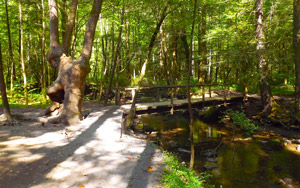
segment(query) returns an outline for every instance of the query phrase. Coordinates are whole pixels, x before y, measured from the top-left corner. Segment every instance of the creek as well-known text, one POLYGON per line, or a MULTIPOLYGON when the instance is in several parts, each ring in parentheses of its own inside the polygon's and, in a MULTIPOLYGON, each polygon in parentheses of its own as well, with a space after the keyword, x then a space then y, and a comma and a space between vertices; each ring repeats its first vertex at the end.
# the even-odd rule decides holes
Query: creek
MULTIPOLYGON (((210 183, 216 187, 247 188, 260 187, 264 188, 269 187, 299 187, 300 177, 300 155, 291 152, 285 149, 283 141, 279 138, 274 136, 249 137, 245 136, 241 130, 236 130, 229 126, 216 122, 204 123, 199 117, 195 117, 194 126, 195 160, 195 165, 194 169, 198 172, 207 171, 211 174, 210 183)), ((189 126, 188 113, 179 111, 172 115, 167 113, 157 114, 140 115, 136 121, 136 128, 143 130, 148 133, 148 138, 153 141, 164 149, 177 154, 183 163, 188 163, 190 158, 189 126)))

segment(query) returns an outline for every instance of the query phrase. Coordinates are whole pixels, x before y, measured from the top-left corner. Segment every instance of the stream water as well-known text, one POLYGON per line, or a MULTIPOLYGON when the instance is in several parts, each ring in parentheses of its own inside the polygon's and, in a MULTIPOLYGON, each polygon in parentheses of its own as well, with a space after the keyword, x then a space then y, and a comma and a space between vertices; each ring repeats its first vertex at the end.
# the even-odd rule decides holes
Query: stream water
MULTIPOLYGON (((231 128, 218 123, 205 123, 196 117, 194 126, 195 158, 195 170, 199 172, 203 171, 207 171, 212 175, 211 182, 216 187, 248 188, 287 187, 299 187, 300 177, 300 156, 285 149, 284 145, 280 139, 274 137, 264 138, 247 138, 239 134, 231 128)), ((178 154, 182 160, 188 162, 190 158, 190 149, 188 121, 188 116, 180 112, 174 115, 166 114, 152 114, 140 117, 139 126, 150 127, 157 130, 148 136, 155 140, 165 149, 178 154)))

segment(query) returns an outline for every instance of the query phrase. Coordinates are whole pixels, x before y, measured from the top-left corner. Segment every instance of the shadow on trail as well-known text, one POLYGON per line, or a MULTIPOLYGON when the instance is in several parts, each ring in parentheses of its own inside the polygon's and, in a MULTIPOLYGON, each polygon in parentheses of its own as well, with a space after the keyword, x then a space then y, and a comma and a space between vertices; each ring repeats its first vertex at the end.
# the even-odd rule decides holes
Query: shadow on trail
POLYGON ((152 166, 152 158, 155 152, 155 150, 148 141, 143 152, 140 156, 139 162, 137 164, 132 171, 131 178, 130 176, 130 181, 128 184, 127 188, 146 188, 148 187, 150 174, 153 172, 148 172, 148 168, 152 166))
MULTIPOLYGON (((119 115, 118 113, 113 113, 118 108, 112 108, 102 114, 98 119, 79 135, 73 140, 68 143, 67 145, 53 148, 47 148, 33 149, 29 151, 32 152, 32 155, 36 154, 40 154, 44 155, 41 159, 28 163, 24 162, 14 167, 14 172, 9 174, 2 175, 0 178, 0 183, 1 187, 14 188, 25 188, 40 184, 48 181, 46 175, 60 163, 64 161, 74 154, 74 153, 79 147, 83 146, 89 142, 94 139, 95 133, 98 128, 102 126, 104 122, 108 119, 119 115)), ((13 164, 8 164, 13 167, 13 164)))

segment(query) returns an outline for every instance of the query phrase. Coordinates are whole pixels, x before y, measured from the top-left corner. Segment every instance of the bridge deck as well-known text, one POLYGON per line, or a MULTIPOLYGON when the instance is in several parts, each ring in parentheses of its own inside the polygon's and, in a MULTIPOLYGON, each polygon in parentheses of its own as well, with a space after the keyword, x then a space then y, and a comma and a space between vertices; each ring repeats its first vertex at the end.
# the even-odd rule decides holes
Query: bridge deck
MULTIPOLYGON (((228 96, 225 101, 224 96, 218 96, 209 98, 205 98, 204 102, 201 97, 199 98, 192 98, 191 102, 193 107, 198 107, 209 106, 226 103, 238 102, 243 100, 243 97, 240 95, 236 95, 232 96, 228 96)), ((137 113, 140 112, 150 111, 169 110, 172 108, 171 101, 170 99, 164 99, 160 102, 156 102, 138 103, 136 105, 136 109, 137 113)), ((185 108, 187 107, 188 103, 187 99, 174 99, 173 105, 174 109, 178 109, 185 108)), ((121 106, 121 110, 122 108, 123 110, 126 115, 130 110, 131 104, 126 104, 121 106)))

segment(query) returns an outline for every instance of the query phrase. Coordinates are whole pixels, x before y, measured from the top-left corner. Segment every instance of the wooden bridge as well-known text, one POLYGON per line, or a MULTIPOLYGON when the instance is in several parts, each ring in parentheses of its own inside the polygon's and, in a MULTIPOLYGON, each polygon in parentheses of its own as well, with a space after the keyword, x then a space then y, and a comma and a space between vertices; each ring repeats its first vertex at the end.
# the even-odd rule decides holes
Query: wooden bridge
MULTIPOLYGON (((126 116, 130 110, 131 104, 124 101, 121 101, 120 92, 131 95, 132 99, 136 94, 139 96, 139 94, 150 94, 150 97, 146 98, 151 100, 147 101, 149 102, 143 101, 143 97, 139 97, 140 100, 135 106, 136 113, 146 113, 158 111, 170 111, 172 114, 174 110, 187 108, 188 103, 187 99, 179 99, 175 96, 178 95, 177 90, 181 88, 187 88, 187 85, 171 85, 167 86, 143 86, 139 88, 139 93, 135 92, 138 90, 138 87, 116 87, 111 89, 116 90, 115 101, 116 105, 120 105, 123 110, 126 116), (163 98, 161 97, 164 90, 168 90, 167 97, 163 98)), ((243 101, 243 97, 241 94, 231 93, 230 88, 230 84, 201 84, 197 85, 191 85, 190 88, 196 87, 201 89, 201 96, 193 96, 191 100, 193 107, 200 108, 206 106, 221 104, 227 105, 229 103, 243 101), (217 89, 212 89, 215 87, 220 87, 217 89)))

